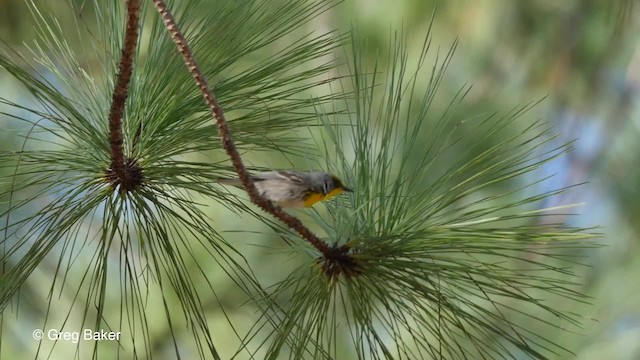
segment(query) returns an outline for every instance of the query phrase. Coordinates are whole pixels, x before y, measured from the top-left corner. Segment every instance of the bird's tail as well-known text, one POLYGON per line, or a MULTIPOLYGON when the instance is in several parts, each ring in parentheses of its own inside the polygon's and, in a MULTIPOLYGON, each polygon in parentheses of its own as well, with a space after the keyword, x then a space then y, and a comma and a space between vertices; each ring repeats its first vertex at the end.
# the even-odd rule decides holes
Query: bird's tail
POLYGON ((241 179, 234 178, 236 179, 226 178, 217 178, 216 181, 217 182, 224 185, 228 185, 232 186, 241 187, 243 186, 241 181, 239 180, 241 179))

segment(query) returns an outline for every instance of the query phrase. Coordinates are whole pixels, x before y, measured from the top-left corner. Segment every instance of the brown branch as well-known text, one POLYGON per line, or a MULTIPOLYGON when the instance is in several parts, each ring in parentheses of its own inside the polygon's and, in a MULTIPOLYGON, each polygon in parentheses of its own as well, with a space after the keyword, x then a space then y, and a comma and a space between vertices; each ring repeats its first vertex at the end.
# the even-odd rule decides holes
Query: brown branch
POLYGON ((234 167, 252 202, 271 214, 296 231, 327 258, 334 258, 334 253, 328 245, 314 234, 297 218, 285 212, 282 208, 263 198, 257 191, 247 171, 235 146, 224 114, 199 67, 183 35, 163 0, 152 0, 177 46, 179 52, 183 55, 185 63, 201 92, 215 119, 223 145, 234 167))
POLYGON ((125 185, 132 182, 131 175, 128 169, 123 147, 123 140, 122 121, 130 82, 138 35, 140 2, 139 0, 127 0, 127 20, 123 46, 119 67, 112 98, 112 102, 108 118, 110 135, 109 135, 111 158, 111 167, 109 170, 112 183, 125 185))

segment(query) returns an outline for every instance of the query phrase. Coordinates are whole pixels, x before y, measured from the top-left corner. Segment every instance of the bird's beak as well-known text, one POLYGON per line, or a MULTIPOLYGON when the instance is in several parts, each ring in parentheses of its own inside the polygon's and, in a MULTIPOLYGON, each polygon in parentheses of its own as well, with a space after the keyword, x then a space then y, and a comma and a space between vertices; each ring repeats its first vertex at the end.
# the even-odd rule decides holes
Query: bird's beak
POLYGON ((354 190, 350 188, 346 187, 342 186, 344 187, 342 187, 343 191, 348 192, 354 192, 354 190))

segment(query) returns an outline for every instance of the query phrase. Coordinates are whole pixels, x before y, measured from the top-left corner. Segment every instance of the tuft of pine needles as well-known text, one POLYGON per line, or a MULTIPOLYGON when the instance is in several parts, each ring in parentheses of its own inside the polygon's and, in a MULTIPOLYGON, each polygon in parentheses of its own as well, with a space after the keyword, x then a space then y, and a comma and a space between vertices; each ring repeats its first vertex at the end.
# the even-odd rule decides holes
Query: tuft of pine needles
POLYGON ((316 211, 314 218, 339 254, 336 258, 315 260, 312 255, 292 274, 272 287, 273 297, 292 299, 281 304, 286 321, 273 330, 267 358, 312 359, 499 359, 520 357, 546 359, 571 354, 556 335, 580 330, 582 318, 571 310, 575 303, 585 303, 576 272, 581 250, 594 245, 589 240, 597 236, 588 230, 554 222, 552 216, 576 206, 571 204, 551 209, 537 208, 543 200, 570 189, 562 188, 547 193, 531 194, 532 182, 525 177, 570 149, 570 145, 552 147, 554 136, 542 120, 528 124, 523 115, 535 104, 524 105, 505 115, 459 121, 455 119, 455 109, 469 89, 465 87, 438 111, 435 98, 457 44, 444 53, 433 53, 431 36, 426 37, 416 65, 409 65, 410 55, 402 35, 398 35, 385 60, 386 68, 361 57, 363 42, 354 35, 350 56, 350 83, 343 83, 343 88, 354 91, 354 99, 343 99, 348 115, 322 115, 323 106, 317 106, 324 131, 316 137, 318 146, 324 150, 320 165, 345 178, 346 183, 356 189, 354 195, 327 205, 327 211, 316 211))
MULTIPOLYGON (((147 357, 170 348, 178 356, 188 350, 207 358, 220 358, 205 309, 216 291, 209 272, 226 275, 249 299, 264 292, 243 255, 221 236, 201 199, 214 198, 232 212, 249 214, 277 227, 220 187, 213 185, 213 180, 233 170, 226 162, 194 162, 194 155, 214 153, 223 149, 198 88, 193 85, 161 20, 143 3, 140 12, 140 33, 134 21, 128 26, 135 39, 127 38, 127 66, 120 68, 130 80, 116 84, 116 67, 124 47, 122 30, 128 14, 119 2, 94 1, 68 11, 78 13, 78 23, 68 30, 39 5, 29 3, 39 36, 24 55, 5 48, 0 56, 0 66, 22 84, 32 97, 27 105, 1 99, 9 110, 2 115, 15 119, 22 142, 19 150, 0 152, 2 179, 2 280, 0 287, 0 309, 4 312, 21 309, 19 298, 42 298, 44 312, 34 327, 80 331, 85 328, 123 332, 120 343, 79 342, 75 351, 81 358, 101 354, 147 357), (48 294, 28 286, 41 269, 47 269, 48 294), (160 346, 151 338, 157 326, 166 326, 170 334, 160 346), (82 20, 91 14, 98 22, 94 28, 82 20), (77 32, 80 42, 71 44, 70 35, 77 32), (118 111, 108 111, 117 102, 118 111)), ((313 101, 300 94, 331 81, 324 76, 332 64, 317 64, 345 40, 336 34, 295 35, 299 28, 335 3, 298 0, 274 3, 258 1, 222 1, 214 8, 207 1, 189 0, 170 3, 190 43, 227 110, 237 120, 231 124, 240 150, 276 150, 294 153, 301 150, 290 133, 313 118, 313 101), (282 48, 270 54, 275 45, 282 48)), ((35 348, 35 357, 62 350, 45 340, 35 348)), ((324 102, 335 96, 327 94, 324 102)))
MULTIPOLYGON (((536 208, 542 201, 569 189, 538 193, 523 178, 570 149, 570 145, 552 147, 554 136, 542 121, 526 122, 523 116, 533 104, 524 105, 503 116, 457 120, 455 110, 469 89, 464 87, 444 105, 437 95, 457 43, 444 53, 433 52, 431 35, 426 37, 415 64, 400 34, 384 59, 363 59, 363 43, 354 28, 352 39, 336 33, 297 35, 301 26, 336 3, 332 1, 220 1, 214 8, 205 0, 170 1, 166 2, 229 120, 233 141, 241 151, 272 151, 321 158, 318 166, 340 176, 356 193, 333 200, 306 220, 322 232, 323 251, 306 243, 211 182, 235 170, 218 156, 224 152, 213 120, 161 19, 143 2, 127 94, 118 97, 122 109, 116 142, 108 119, 119 77, 115 76, 122 49, 131 49, 122 33, 127 14, 121 2, 93 1, 80 9, 74 31, 82 41, 71 45, 65 28, 40 7, 30 2, 39 36, 26 55, 4 50, 0 55, 0 66, 19 81, 33 98, 27 105, 0 98, 5 115, 18 123, 19 150, 0 152, 2 219, 0 306, 3 330, 8 322, 5 313, 41 309, 35 327, 74 330, 89 328, 123 332, 119 343, 79 342, 71 352, 77 357, 151 357, 171 352, 174 357, 229 358, 207 310, 218 308, 239 346, 230 358, 305 359, 490 359, 524 357, 545 359, 570 353, 554 335, 579 330, 582 320, 570 307, 585 300, 578 290, 579 251, 595 236, 586 229, 570 227, 547 216, 572 208, 571 204, 552 209, 536 208), (261 283, 244 255, 220 233, 201 202, 212 197, 231 212, 256 217, 294 244, 287 250, 305 261, 271 287, 261 283), (241 290, 246 306, 256 310, 248 330, 240 324, 236 299, 228 300, 220 289, 221 277, 241 290), (348 76, 322 77, 337 66, 326 59, 350 42, 348 76), (312 97, 309 92, 340 80, 341 91, 312 97), (310 148, 295 130, 312 128, 318 149, 310 148), (83 22, 84 11, 93 11, 98 24, 93 28, 83 22), (51 285, 43 291, 31 280, 44 276, 51 285), (204 154, 216 161, 196 161, 192 156, 204 154), (123 151, 114 157, 114 143, 123 151)), ((37 357, 67 352, 55 343, 40 341, 34 351, 37 357)))

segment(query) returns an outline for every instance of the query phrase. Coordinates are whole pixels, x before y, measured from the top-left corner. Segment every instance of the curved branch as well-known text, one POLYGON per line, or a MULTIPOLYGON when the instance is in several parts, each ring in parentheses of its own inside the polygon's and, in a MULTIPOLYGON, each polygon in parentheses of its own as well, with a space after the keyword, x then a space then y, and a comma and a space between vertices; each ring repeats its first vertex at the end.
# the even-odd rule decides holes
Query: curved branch
POLYGON ((163 0, 152 0, 171 36, 174 41, 199 89, 202 93, 215 119, 223 145, 236 171, 252 202, 267 212, 271 214, 296 231, 327 258, 333 258, 334 251, 322 240, 305 227, 299 219, 285 212, 282 208, 263 198, 256 189, 249 175, 235 146, 224 114, 199 67, 188 45, 175 20, 163 0))

